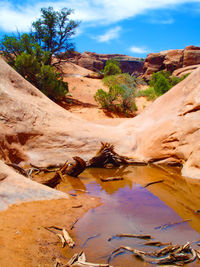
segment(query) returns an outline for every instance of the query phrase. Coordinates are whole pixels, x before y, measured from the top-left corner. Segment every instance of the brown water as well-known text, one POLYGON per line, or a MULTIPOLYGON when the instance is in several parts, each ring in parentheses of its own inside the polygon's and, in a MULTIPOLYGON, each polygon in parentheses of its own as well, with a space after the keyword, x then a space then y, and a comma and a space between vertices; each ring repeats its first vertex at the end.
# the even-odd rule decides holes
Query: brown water
MULTIPOLYGON (((176 168, 162 168, 154 166, 129 166, 116 169, 88 169, 81 174, 79 178, 66 177, 66 181, 59 185, 59 189, 63 191, 79 194, 88 194, 98 196, 102 199, 102 205, 90 211, 74 225, 76 226, 71 233, 77 245, 73 250, 68 250, 65 256, 69 257, 78 251, 83 250, 86 254, 88 261, 100 263, 106 263, 108 257, 112 251, 122 245, 129 246, 140 250, 151 251, 157 249, 153 247, 144 246, 145 240, 128 238, 114 239, 108 243, 108 237, 120 233, 143 234, 147 234, 152 236, 154 241, 167 242, 171 242, 174 244, 184 244, 188 241, 195 241, 200 240, 200 214, 194 212, 200 208, 200 180, 185 178, 180 175, 180 170, 176 168), (121 176, 125 179, 121 181, 105 182, 101 182, 100 178, 112 177, 110 176, 121 176), (182 221, 188 219, 191 221, 173 225, 162 230, 157 229, 158 226, 182 221), (155 184, 144 189, 145 184, 158 180, 164 180, 164 182, 155 184), (76 191, 76 189, 86 190, 87 192, 76 191), (92 238, 85 242, 90 236, 92 238)), ((110 264, 113 266, 153 266, 143 262, 126 252, 113 259, 110 264)), ((200 264, 197 260, 189 266, 196 266, 200 264)), ((195 242, 192 246, 199 249, 195 242)))

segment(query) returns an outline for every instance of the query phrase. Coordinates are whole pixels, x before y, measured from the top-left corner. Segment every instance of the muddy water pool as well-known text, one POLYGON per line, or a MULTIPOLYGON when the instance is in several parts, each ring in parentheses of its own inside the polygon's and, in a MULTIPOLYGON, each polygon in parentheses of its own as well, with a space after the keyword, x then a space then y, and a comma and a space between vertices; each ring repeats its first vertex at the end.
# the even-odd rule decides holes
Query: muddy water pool
MULTIPOLYGON (((187 241, 194 242, 192 247, 200 249, 197 245, 196 241, 200 240, 200 213, 195 212, 200 209, 200 181, 196 179, 185 178, 180 175, 180 169, 168 167, 151 166, 130 166, 113 169, 87 169, 78 178, 66 177, 64 182, 59 185, 57 189, 67 192, 78 194, 87 194, 100 197, 103 205, 91 210, 75 224, 71 234, 76 243, 76 247, 73 250, 67 249, 65 256, 69 258, 76 252, 83 250, 86 254, 88 262, 106 263, 108 258, 112 251, 120 246, 129 246, 140 250, 149 251, 153 251, 159 248, 143 245, 148 241, 135 238, 115 238, 108 242, 109 237, 120 233, 135 234, 147 234, 152 236, 152 241, 169 242, 173 244, 185 244, 187 241), (108 182, 102 182, 100 178, 115 177, 121 176, 125 180, 108 182), (145 188, 145 185, 159 180, 165 180, 161 183, 153 184, 145 188), (161 229, 158 227, 167 224, 166 228, 161 229), (181 221, 188 220, 184 222, 181 221)), ((154 266, 151 264, 143 262, 127 252, 112 259, 110 263, 113 266, 154 266)), ((200 262, 196 261, 194 263, 190 263, 189 266, 197 266, 200 262)))

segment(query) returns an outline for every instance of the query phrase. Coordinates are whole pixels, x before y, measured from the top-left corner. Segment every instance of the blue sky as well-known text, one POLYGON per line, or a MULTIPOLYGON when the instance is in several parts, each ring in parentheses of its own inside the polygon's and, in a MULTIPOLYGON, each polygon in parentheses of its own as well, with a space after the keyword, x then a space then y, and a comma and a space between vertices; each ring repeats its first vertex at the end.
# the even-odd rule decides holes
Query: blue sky
POLYGON ((193 45, 200 46, 200 0, 92 0, 56 0, 52 1, 46 0, 41 1, 39 0, 14 0, 0 1, 0 32, 2 36, 5 33, 10 34, 14 33, 17 29, 21 32, 28 31, 32 22, 40 17, 40 8, 45 7, 52 6, 57 10, 65 7, 74 9, 73 19, 82 21, 74 38, 77 51, 82 52, 87 51, 99 53, 113 53, 124 54, 139 57, 145 57, 149 53, 172 49, 181 49, 189 45, 193 45))

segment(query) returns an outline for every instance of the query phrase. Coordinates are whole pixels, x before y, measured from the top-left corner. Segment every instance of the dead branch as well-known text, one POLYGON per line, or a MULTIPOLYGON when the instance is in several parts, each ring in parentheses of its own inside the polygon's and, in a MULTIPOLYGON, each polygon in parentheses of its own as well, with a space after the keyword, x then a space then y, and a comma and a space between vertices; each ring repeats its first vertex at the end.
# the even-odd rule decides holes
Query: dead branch
POLYGON ((121 165, 128 164, 128 158, 118 155, 114 150, 114 146, 108 143, 102 143, 101 141, 101 147, 98 151, 94 157, 87 162, 87 167, 101 167, 105 168, 107 166, 105 165, 111 164, 116 167, 117 167, 121 165))
POLYGON ((60 171, 57 171, 53 177, 48 180, 42 182, 42 184, 43 184, 52 188, 55 188, 62 180, 62 175, 60 171))
POLYGON ((66 244, 65 238, 62 236, 64 235, 58 234, 57 235, 60 239, 62 243, 62 248, 64 248, 66 244))
POLYGON ((157 246, 158 247, 166 245, 171 245, 171 242, 167 243, 163 243, 158 241, 150 241, 152 242, 148 242, 144 243, 144 245, 149 246, 157 246))
POLYGON ((156 229, 160 229, 161 230, 166 229, 173 226, 184 223, 190 221, 191 221, 191 219, 187 219, 182 221, 166 224, 153 228, 156 229))
POLYGON ((146 184, 144 187, 145 188, 151 185, 164 182, 164 180, 160 180, 152 182, 146 184))
POLYGON ((62 230, 64 238, 67 244, 70 248, 73 248, 75 245, 75 243, 69 235, 67 231, 64 229, 62 230))
POLYGON ((171 245, 164 248, 160 250, 153 252, 148 252, 140 251, 130 247, 124 246, 122 246, 114 250, 111 254, 108 259, 109 263, 114 255, 115 257, 120 254, 123 250, 131 252, 134 255, 138 257, 144 261, 153 264, 178 264, 176 265, 183 264, 192 262, 197 258, 197 254, 195 250, 190 247, 190 244, 187 243, 185 246, 175 245, 171 245))
POLYGON ((72 225, 70 229, 71 231, 73 229, 75 225, 79 220, 78 218, 76 221, 75 219, 75 221, 72 225))
POLYGON ((118 234, 116 235, 115 235, 111 237, 108 238, 108 241, 110 241, 115 238, 117 237, 121 238, 126 237, 134 238, 145 239, 149 239, 153 238, 149 235, 141 235, 127 234, 118 234))
POLYGON ((69 266, 77 266, 82 267, 86 266, 91 267, 113 267, 108 264, 98 264, 94 263, 86 262, 86 257, 84 252, 82 252, 78 253, 74 254, 74 255, 69 261, 66 266, 66 267, 69 266))
POLYGON ((28 172, 26 170, 14 163, 7 163, 5 164, 13 168, 19 172, 19 173, 28 178, 29 178, 28 172))
POLYGON ((96 234, 96 235, 90 237, 86 239, 87 240, 83 243, 82 248, 86 246, 87 242, 92 239, 96 238, 100 236, 100 234, 96 234))
POLYGON ((76 162, 72 164, 67 164, 69 165, 65 167, 67 168, 62 168, 61 170, 62 174, 67 174, 71 176, 76 177, 86 169, 86 163, 82 158, 78 157, 73 157, 74 161, 76 162))
POLYGON ((115 181, 124 180, 124 178, 122 177, 110 177, 106 178, 101 178, 101 181, 104 182, 115 181))

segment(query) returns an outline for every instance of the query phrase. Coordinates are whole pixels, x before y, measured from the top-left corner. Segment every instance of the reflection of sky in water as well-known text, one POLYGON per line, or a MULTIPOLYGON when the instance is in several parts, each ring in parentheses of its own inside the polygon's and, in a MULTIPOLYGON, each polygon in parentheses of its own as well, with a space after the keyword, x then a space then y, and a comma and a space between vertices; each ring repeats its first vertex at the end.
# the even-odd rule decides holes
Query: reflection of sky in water
MULTIPOLYGON (((89 211, 84 217, 79 220, 74 229, 74 234, 78 246, 81 246, 87 238, 96 235, 100 235, 93 239, 89 240, 84 248, 84 250, 91 261, 100 262, 116 248, 122 245, 130 246, 142 250, 151 250, 156 248, 147 247, 143 245, 146 241, 142 240, 129 238, 115 239, 109 242, 107 240, 110 236, 121 233, 144 234, 148 234, 152 236, 154 241, 168 242, 184 244, 188 241, 200 240, 199 232, 194 231, 195 227, 199 229, 199 216, 192 211, 200 205, 199 196, 195 190, 199 190, 200 183, 194 184, 188 180, 186 183, 176 170, 172 169, 173 175, 157 168, 147 167, 149 168, 139 167, 130 167, 117 170, 110 170, 90 169, 83 173, 75 186, 76 180, 70 181, 72 188, 83 188, 87 190, 89 195, 94 195, 102 198, 102 205, 89 211), (187 222, 175 225, 162 230, 155 228, 161 225, 179 222, 185 219, 191 219, 194 224, 194 230, 187 222), (108 182, 102 183, 99 178, 110 177, 124 176, 124 181, 108 182), (144 189, 140 184, 144 185, 155 180, 165 179, 164 183, 156 184, 144 189)), ((137 266, 144 266, 144 264, 136 259, 127 255, 123 255, 116 258, 112 264, 115 266, 130 266, 134 264, 137 266)), ((194 262, 191 266, 196 266, 194 262)))

